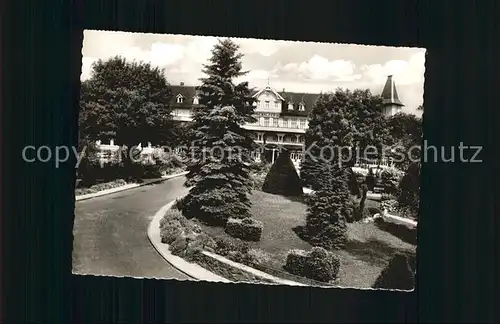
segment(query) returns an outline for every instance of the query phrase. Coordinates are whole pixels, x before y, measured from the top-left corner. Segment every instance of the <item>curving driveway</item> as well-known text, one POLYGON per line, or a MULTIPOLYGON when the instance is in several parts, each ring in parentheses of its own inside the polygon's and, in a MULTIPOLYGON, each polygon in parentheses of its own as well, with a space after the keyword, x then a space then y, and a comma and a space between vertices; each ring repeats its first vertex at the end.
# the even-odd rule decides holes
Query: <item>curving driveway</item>
POLYGON ((160 208, 188 191, 183 185, 186 177, 178 177, 158 183, 83 201, 76 202, 75 211, 73 254, 73 273, 80 274, 165 278, 190 279, 188 277, 171 266, 161 257, 151 244, 147 236, 147 228, 154 215, 160 208))

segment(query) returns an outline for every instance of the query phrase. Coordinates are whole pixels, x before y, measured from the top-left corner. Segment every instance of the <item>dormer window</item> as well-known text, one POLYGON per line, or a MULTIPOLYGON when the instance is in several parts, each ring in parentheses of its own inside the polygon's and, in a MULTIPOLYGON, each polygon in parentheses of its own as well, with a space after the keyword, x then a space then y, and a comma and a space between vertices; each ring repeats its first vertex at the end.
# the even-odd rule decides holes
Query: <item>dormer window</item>
POLYGON ((288 110, 294 110, 294 108, 293 103, 289 102, 291 103, 288 103, 288 110))
POLYGON ((302 102, 301 102, 298 107, 299 111, 305 111, 305 104, 302 102))
POLYGON ((200 97, 197 96, 193 97, 193 104, 199 104, 199 98, 200 97))
POLYGON ((182 103, 184 102, 184 96, 183 98, 182 94, 178 94, 176 98, 176 102, 181 104, 182 103))

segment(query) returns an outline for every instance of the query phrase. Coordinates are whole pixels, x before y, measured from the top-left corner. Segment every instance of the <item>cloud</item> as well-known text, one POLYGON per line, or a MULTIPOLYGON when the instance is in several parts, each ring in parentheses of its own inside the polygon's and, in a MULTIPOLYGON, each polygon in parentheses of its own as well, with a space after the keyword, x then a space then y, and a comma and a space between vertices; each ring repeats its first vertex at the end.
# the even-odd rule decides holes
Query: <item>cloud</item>
POLYGON ((298 78, 305 78, 312 81, 338 81, 345 82, 359 79, 362 75, 355 74, 355 65, 353 62, 344 60, 334 60, 330 61, 322 56, 315 54, 307 61, 300 63, 289 63, 278 69, 285 75, 291 78, 297 79, 298 78))
MULTIPOLYGON (((244 54, 243 69, 250 72, 237 81, 248 81, 251 87, 263 87, 269 83, 278 90, 284 88, 288 91, 317 93, 321 91, 333 91, 338 87, 370 89, 374 93, 380 93, 388 75, 394 75, 399 94, 408 109, 412 109, 422 102, 425 55, 425 49, 415 49, 400 51, 396 48, 373 47, 332 44, 321 44, 305 42, 282 41, 258 39, 232 38, 240 47, 240 52, 244 54)), ((129 60, 146 61, 165 70, 167 80, 172 84, 177 84, 182 81, 190 85, 199 84, 203 64, 207 63, 211 55, 211 51, 220 37, 205 37, 185 35, 169 35, 90 31, 85 31, 81 80, 89 78, 91 74, 91 64, 98 59, 107 59, 118 54, 129 60)))
POLYGON ((365 65, 360 68, 364 77, 369 82, 380 84, 384 83, 388 75, 393 75, 398 85, 409 85, 423 82, 424 76, 425 50, 412 55, 409 60, 392 60, 388 61, 384 64, 379 64, 365 65))
POLYGON ((255 39, 251 39, 235 38, 234 40, 240 47, 240 51, 248 55, 251 54, 259 54, 265 57, 268 57, 278 52, 282 48, 289 46, 293 43, 290 42, 273 40, 255 39))

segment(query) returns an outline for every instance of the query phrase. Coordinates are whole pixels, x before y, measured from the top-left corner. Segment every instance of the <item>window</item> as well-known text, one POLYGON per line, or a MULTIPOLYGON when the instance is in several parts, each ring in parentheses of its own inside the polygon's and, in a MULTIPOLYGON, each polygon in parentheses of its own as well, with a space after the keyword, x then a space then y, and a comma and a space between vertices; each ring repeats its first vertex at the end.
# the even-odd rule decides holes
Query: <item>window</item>
POLYGON ((264 120, 264 125, 265 127, 269 127, 269 117, 265 117, 264 120))
POLYGON ((269 110, 270 102, 269 101, 265 101, 265 109, 268 110, 269 110))
POLYGON ((197 96, 196 95, 193 99, 193 104, 199 104, 199 97, 197 96))
POLYGON ((258 141, 262 141, 263 135, 260 133, 257 134, 257 139, 258 141))
POLYGON ((273 121, 273 126, 275 127, 279 127, 278 120, 278 118, 274 118, 273 121))
POLYGON ((305 111, 305 107, 304 103, 300 103, 299 106, 299 111, 305 111))
POLYGON ((183 103, 184 101, 184 97, 180 94, 175 98, 177 99, 177 103, 183 103))
POLYGON ((275 110, 279 110, 280 109, 279 102, 280 101, 276 101, 274 104, 275 110))
POLYGON ((305 129, 306 127, 306 123, 305 119, 301 119, 300 122, 300 127, 298 128, 305 129))
POLYGON ((289 103, 288 106, 288 110, 294 110, 293 103, 289 103))
POLYGON ((297 128, 297 122, 296 118, 292 118, 291 121, 291 128, 297 128))

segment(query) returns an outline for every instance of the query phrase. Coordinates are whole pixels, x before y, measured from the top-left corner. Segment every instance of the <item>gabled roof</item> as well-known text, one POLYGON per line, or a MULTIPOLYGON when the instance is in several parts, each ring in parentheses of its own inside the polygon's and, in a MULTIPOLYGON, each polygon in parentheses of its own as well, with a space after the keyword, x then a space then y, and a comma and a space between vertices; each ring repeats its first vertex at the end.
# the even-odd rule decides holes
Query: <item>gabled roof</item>
POLYGON ((171 85, 172 95, 172 101, 171 103, 172 107, 185 108, 189 108, 194 105, 192 101, 195 96, 196 96, 197 92, 194 86, 171 85), (186 99, 181 103, 177 103, 176 99, 179 94, 180 94, 186 99))
POLYGON ((297 115, 307 115, 312 109, 316 101, 320 94, 303 93, 285 92, 281 92, 281 96, 285 98, 285 110, 286 114, 297 115), (295 109, 292 111, 287 110, 289 103, 292 103, 295 109), (299 106, 302 102, 305 106, 305 111, 299 111, 299 106))
POLYGON ((400 101, 392 75, 389 75, 386 82, 381 95, 383 99, 383 103, 384 105, 388 105, 392 104, 400 106, 404 106, 404 104, 400 101))
POLYGON ((266 87, 259 91, 254 94, 253 97, 256 97, 262 93, 262 92, 267 91, 271 91, 278 99, 283 100, 285 99, 279 94, 279 93, 269 86, 266 86, 266 87))

